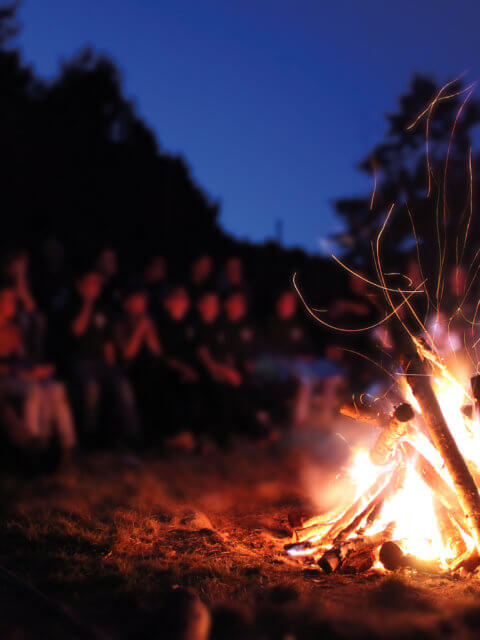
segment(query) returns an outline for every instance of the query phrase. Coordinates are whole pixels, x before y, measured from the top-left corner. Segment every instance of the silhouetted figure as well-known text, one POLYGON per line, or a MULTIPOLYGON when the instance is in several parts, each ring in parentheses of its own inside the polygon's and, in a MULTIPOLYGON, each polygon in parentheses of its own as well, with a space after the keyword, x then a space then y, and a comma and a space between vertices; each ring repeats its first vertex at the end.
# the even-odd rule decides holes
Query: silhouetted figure
POLYGON ((6 283, 0 288, 0 374, 1 414, 10 442, 23 449, 45 449, 50 445, 53 436, 57 437, 62 451, 69 451, 74 447, 76 440, 74 425, 64 386, 54 378, 54 366, 49 363, 36 362, 28 357, 24 338, 21 327, 17 319, 17 306, 18 300, 16 287, 6 283))
POLYGON ((69 351, 70 371, 73 378, 73 391, 80 391, 78 406, 83 432, 90 440, 98 433, 100 426, 100 404, 102 399, 108 398, 113 409, 112 426, 116 430, 118 424, 120 433, 133 443, 140 435, 141 429, 133 390, 128 380, 116 363, 109 315, 101 296, 102 292, 102 277, 97 271, 87 271, 78 278, 76 284, 76 295, 66 310, 66 324, 69 337, 69 351))

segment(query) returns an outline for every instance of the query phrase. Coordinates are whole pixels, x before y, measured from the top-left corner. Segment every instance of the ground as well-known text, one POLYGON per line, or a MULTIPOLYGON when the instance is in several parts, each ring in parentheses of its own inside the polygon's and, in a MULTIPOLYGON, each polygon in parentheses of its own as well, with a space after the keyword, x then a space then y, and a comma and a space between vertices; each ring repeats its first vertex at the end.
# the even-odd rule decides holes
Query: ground
POLYGON ((98 637, 109 638, 175 638, 187 603, 192 601, 186 590, 199 595, 212 617, 211 640, 345 638, 474 638, 480 628, 480 579, 439 576, 371 573, 359 576, 324 575, 318 568, 287 559, 282 546, 289 541, 288 513, 295 509, 312 509, 311 490, 300 473, 303 454, 281 446, 262 450, 243 444, 229 453, 147 455, 141 460, 121 454, 86 454, 54 474, 38 477, 21 477, 11 472, 2 474, 2 515, 0 523, 0 638, 7 639, 98 637))

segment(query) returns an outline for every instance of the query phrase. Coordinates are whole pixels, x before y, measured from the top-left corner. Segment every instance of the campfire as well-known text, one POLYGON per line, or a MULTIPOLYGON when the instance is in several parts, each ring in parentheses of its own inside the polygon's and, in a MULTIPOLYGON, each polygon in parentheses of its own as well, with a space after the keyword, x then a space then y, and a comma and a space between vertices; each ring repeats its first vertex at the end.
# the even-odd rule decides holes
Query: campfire
POLYGON ((364 571, 375 567, 392 570, 404 567, 419 570, 441 571, 474 570, 480 563, 477 548, 480 542, 480 433, 477 422, 477 408, 480 398, 480 376, 473 377, 469 386, 463 385, 449 370, 441 359, 423 342, 410 336, 405 340, 398 330, 395 336, 403 368, 399 385, 404 394, 403 400, 386 412, 381 402, 360 402, 342 406, 341 413, 355 420, 370 423, 379 429, 379 435, 370 451, 362 449, 356 451, 349 473, 356 486, 356 497, 340 516, 332 519, 329 513, 295 524, 292 542, 285 547, 287 553, 294 557, 306 557, 317 562, 326 573, 364 571))
MULTIPOLYGON (((355 487, 355 496, 345 508, 305 520, 292 519, 293 540, 284 548, 289 556, 315 562, 327 573, 340 572, 355 573, 372 569, 389 570, 404 568, 421 571, 472 573, 480 566, 480 380, 472 357, 470 372, 456 351, 454 362, 444 360, 414 303, 415 295, 425 295, 439 319, 447 250, 447 222, 446 185, 448 162, 447 154, 440 196, 444 200, 435 210, 435 223, 442 231, 438 236, 439 270, 433 283, 423 276, 419 246, 412 218, 413 235, 417 241, 418 264, 423 281, 415 287, 410 279, 397 273, 388 275, 404 278, 409 282, 406 288, 389 283, 382 267, 382 238, 394 208, 393 203, 372 247, 377 280, 373 281, 358 273, 333 256, 336 261, 352 275, 362 279, 383 297, 371 295, 383 317, 375 325, 354 331, 370 330, 381 325, 388 329, 389 351, 393 356, 393 392, 369 401, 364 397, 341 408, 341 413, 351 419, 371 424, 380 431, 373 448, 356 450, 348 473, 355 487)), ((479 341, 474 332, 480 306, 478 301, 473 320, 466 319, 464 337, 465 354, 474 353, 479 341)), ((472 264, 469 271, 474 274, 453 317, 445 322, 449 332, 452 319, 464 317, 462 306, 480 269, 472 264)), ((334 329, 306 303, 294 279, 295 287, 307 310, 323 325, 334 329)), ((445 87, 418 118, 429 117, 445 87)), ((428 141, 427 137, 427 165, 429 181, 433 171, 428 162, 428 141)), ((470 221, 462 241, 465 248, 470 221)), ((452 129, 453 135, 461 107, 452 129)))

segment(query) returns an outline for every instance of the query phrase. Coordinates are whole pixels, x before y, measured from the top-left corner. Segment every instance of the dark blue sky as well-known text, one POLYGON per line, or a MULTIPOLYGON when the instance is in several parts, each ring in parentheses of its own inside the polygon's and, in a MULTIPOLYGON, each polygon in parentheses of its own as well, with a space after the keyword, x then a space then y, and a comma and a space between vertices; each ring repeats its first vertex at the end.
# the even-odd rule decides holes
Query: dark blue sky
POLYGON ((385 130, 383 113, 394 108, 398 95, 406 90, 413 70, 428 72, 443 82, 468 69, 468 79, 480 78, 480 1, 472 0, 24 0, 19 16, 24 27, 18 39, 26 61, 32 63, 39 74, 48 78, 56 73, 59 63, 87 44, 111 55, 122 69, 126 96, 136 99, 139 112, 156 132, 163 149, 184 154, 198 183, 222 205, 221 223, 239 237, 261 240, 272 235, 276 218, 284 221, 284 240, 287 245, 299 244, 316 252, 338 225, 329 203, 335 196, 359 193, 371 189, 368 180, 353 167, 382 136, 385 130))

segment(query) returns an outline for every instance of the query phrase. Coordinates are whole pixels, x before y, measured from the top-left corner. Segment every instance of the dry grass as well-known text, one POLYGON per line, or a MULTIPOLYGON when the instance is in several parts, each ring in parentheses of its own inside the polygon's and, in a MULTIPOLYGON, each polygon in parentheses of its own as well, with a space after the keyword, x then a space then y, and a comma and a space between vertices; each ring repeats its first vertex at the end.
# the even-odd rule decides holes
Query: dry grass
MULTIPOLYGON (((476 637, 476 628, 480 626, 480 584, 476 580, 456 581, 446 577, 408 576, 325 576, 319 570, 289 561, 283 554, 288 510, 308 502, 304 487, 297 481, 298 457, 276 451, 264 452, 243 447, 234 453, 149 459, 137 466, 117 455, 95 454, 54 475, 32 479, 4 475, 2 485, 5 498, 0 526, 0 564, 70 609, 88 623, 114 638, 171 638, 165 630, 166 603, 171 601, 172 589, 192 588, 210 608, 213 614, 212 640, 243 638, 273 638, 428 637, 476 637)), ((0 638, 70 638, 65 626, 27 597, 0 582, 0 638)))

